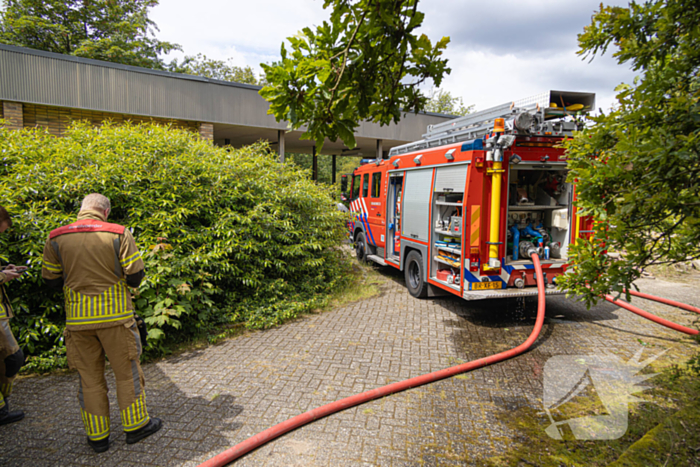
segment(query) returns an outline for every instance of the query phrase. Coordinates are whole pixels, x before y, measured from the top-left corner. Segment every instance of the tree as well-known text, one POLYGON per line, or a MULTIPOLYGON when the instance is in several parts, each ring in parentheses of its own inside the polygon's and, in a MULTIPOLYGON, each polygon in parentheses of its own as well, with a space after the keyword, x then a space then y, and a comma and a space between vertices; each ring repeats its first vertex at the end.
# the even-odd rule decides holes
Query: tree
POLYGON ((295 36, 287 38, 292 49, 289 53, 283 43, 281 49, 281 60, 270 65, 262 65, 268 84, 259 93, 270 102, 270 112, 278 121, 287 120, 293 130, 308 125, 301 138, 315 140, 317 148, 321 150, 325 137, 335 142, 339 137, 350 149, 355 147, 354 130, 362 119, 386 125, 400 120, 402 112, 416 112, 425 108, 427 99, 418 87, 429 79, 438 87, 445 73, 449 73, 446 59, 440 57, 450 38, 444 37, 434 45, 425 35, 417 36, 412 33, 422 24, 424 14, 417 10, 418 0, 324 0, 324 8, 333 7, 329 22, 325 22, 313 30, 307 27, 295 36))
POLYGON ((351 174, 355 169, 359 167, 363 156, 343 156, 338 158, 336 174, 338 181, 341 175, 346 174, 351 174))
POLYGON ((657 0, 639 4, 632 2, 628 8, 602 6, 579 37, 580 54, 588 58, 604 52, 613 44, 619 49, 614 54, 620 64, 628 63, 641 74, 633 84, 619 86, 616 107, 606 114, 593 118, 595 124, 566 143, 571 171, 570 178, 577 183, 578 197, 577 205, 583 214, 590 215, 597 221, 595 233, 590 240, 582 241, 570 249, 573 273, 565 276, 562 283, 572 293, 584 295, 589 306, 603 293, 621 290, 640 277, 642 268, 656 264, 669 264, 700 257, 700 56, 700 11, 693 2, 682 0, 657 0), (604 253, 611 250, 622 253, 621 259, 614 259, 604 253))
POLYGON ((264 79, 258 79, 250 66, 240 67, 230 64, 231 59, 226 61, 210 59, 201 53, 194 56, 186 56, 180 64, 175 58, 168 66, 169 71, 194 75, 215 79, 234 82, 256 85, 264 85, 264 79))
MULTIPOLYGON (((317 160, 318 182, 321 183, 330 184, 332 177, 332 165, 331 156, 325 155, 317 155, 317 160)), ((305 153, 285 153, 285 161, 293 163, 299 167, 311 172, 313 169, 313 155, 305 153)), ((312 176, 310 172, 308 176, 312 176)))
POLYGON ((0 42, 42 50, 136 66, 158 69, 165 69, 164 62, 159 56, 180 49, 179 45, 157 40, 153 35, 158 28, 148 17, 148 9, 158 4, 158 0, 5 0, 4 10, 0 15, 0 42))
MULTIPOLYGON (((336 184, 340 181, 341 175, 352 173, 360 164, 364 156, 337 156, 336 161, 336 184)), ((330 155, 317 155, 318 181, 320 183, 331 184, 332 178, 332 159, 330 155)), ((291 162, 304 169, 311 171, 313 164, 313 158, 311 154, 297 153, 286 153, 285 160, 291 162)))
POLYGON ((474 105, 465 106, 462 97, 452 97, 451 92, 437 89, 432 91, 426 104, 425 111, 444 114, 463 116, 468 114, 473 110, 474 105))

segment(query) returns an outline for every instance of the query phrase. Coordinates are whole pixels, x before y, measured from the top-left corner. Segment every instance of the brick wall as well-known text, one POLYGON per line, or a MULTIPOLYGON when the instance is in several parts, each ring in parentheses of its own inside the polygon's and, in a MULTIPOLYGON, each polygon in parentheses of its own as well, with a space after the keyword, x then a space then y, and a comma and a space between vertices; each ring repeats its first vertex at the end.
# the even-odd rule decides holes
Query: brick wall
POLYGON ((198 122, 138 116, 74 109, 28 104, 24 104, 23 117, 25 127, 40 127, 48 129, 49 133, 56 136, 62 136, 73 121, 86 121, 98 127, 108 120, 118 125, 128 121, 134 123, 140 123, 153 122, 164 125, 169 124, 176 128, 180 128, 196 132, 200 131, 198 122))
POLYGON ((35 127, 46 128, 50 134, 57 136, 63 136, 73 121, 86 121, 97 127, 109 120, 116 124, 122 124, 127 121, 134 123, 142 123, 153 122, 163 125, 169 124, 176 128, 186 129, 200 134, 204 139, 213 140, 213 125, 209 123, 209 131, 203 132, 200 122, 137 116, 113 113, 83 110, 4 101, 0 101, 0 119, 6 119, 6 127, 13 129, 20 129, 24 127, 35 127))
POLYGON ((9 129, 15 130, 19 130, 23 128, 23 107, 21 103, 4 101, 2 104, 2 110, 3 108, 2 116, 5 120, 5 127, 9 129))
POLYGON ((213 142, 214 138, 213 124, 211 123, 200 123, 199 126, 199 133, 201 138, 208 141, 213 142))

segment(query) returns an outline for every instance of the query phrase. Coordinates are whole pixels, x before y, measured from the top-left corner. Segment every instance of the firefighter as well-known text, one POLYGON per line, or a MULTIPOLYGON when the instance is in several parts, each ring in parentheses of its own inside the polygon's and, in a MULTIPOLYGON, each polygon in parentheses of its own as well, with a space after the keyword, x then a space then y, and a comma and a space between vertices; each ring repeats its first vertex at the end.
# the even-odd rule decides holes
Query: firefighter
MULTIPOLYGON (((18 268, 11 264, 0 271, 0 426, 22 420, 24 416, 24 411, 10 411, 7 399, 11 393, 14 378, 24 363, 24 355, 17 343, 10 329, 9 320, 13 315, 11 305, 5 290, 4 284, 20 276, 24 268, 18 268)), ((13 224, 4 207, 0 206, 0 232, 4 233, 13 224)))
POLYGON ((139 361, 142 350, 139 332, 135 321, 131 297, 127 286, 138 287, 145 274, 141 255, 129 230, 122 226, 106 222, 111 208, 109 198, 97 193, 85 196, 76 222, 52 231, 44 247, 42 275, 49 285, 56 288, 63 287, 65 296, 66 328, 64 333, 69 367, 77 370, 79 374, 78 401, 89 445, 97 452, 109 450, 109 432, 110 426, 108 390, 104 374, 106 354, 115 375, 122 427, 126 434, 126 444, 133 444, 158 431, 162 425, 161 419, 149 417, 144 392, 145 380, 139 361))

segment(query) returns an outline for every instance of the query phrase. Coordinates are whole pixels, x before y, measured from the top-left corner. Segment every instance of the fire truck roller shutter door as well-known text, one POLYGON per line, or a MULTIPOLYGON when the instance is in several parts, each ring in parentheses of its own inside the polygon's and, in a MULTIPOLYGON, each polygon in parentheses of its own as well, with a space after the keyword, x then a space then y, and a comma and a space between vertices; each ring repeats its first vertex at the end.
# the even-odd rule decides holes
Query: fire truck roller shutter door
POLYGON ((435 178, 435 192, 455 192, 460 193, 464 192, 466 183, 467 169, 468 165, 466 164, 454 166, 442 167, 437 168, 435 178))
POLYGON ((402 208, 402 237, 428 242, 429 218, 430 197, 433 171, 432 167, 427 169, 407 171, 404 193, 404 200, 402 208))

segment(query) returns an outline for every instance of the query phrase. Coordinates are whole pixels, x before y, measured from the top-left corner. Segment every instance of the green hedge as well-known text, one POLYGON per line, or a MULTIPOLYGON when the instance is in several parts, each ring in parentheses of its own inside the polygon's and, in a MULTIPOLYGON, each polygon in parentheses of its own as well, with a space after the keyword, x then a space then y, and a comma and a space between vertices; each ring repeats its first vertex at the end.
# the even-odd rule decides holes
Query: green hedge
POLYGON ((30 266, 28 273, 7 285, 17 317, 11 322, 17 339, 28 354, 45 358, 41 362, 60 360, 64 319, 61 293, 52 293, 41 281, 41 257, 44 243, 50 230, 74 221, 84 195, 97 191, 111 198, 112 210, 109 220, 131 228, 145 259, 147 276, 134 298, 136 309, 149 325, 149 351, 159 353, 173 344, 210 331, 225 323, 245 323, 248 328, 265 328, 319 306, 346 274, 349 262, 338 246, 342 241, 344 215, 336 211, 330 189, 310 182, 308 173, 291 165, 280 165, 264 143, 237 150, 217 148, 186 131, 152 125, 92 127, 78 123, 63 138, 55 138, 40 130, 0 131, 1 181, 0 202, 13 216, 14 227, 0 237, 1 260, 30 266))

